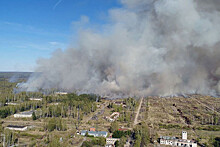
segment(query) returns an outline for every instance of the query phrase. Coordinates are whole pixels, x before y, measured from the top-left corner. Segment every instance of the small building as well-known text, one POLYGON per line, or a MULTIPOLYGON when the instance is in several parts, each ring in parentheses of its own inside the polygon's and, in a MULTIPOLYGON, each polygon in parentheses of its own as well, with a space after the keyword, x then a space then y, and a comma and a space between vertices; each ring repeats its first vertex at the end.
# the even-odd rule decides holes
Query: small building
POLYGON ((8 125, 6 128, 6 129, 18 131, 26 131, 28 128, 28 126, 22 126, 12 125, 8 125))
POLYGON ((65 92, 55 92, 55 95, 67 95, 69 93, 65 92))
POLYGON ((115 145, 114 145, 116 141, 120 141, 120 139, 118 138, 106 138, 106 143, 105 147, 115 147, 115 145))
POLYGON ((187 137, 187 133, 186 131, 182 131, 182 139, 177 139, 176 137, 162 136, 160 138, 160 144, 173 146, 177 146, 192 147, 197 147, 197 143, 193 140, 188 140, 187 137))
POLYGON ((25 111, 27 112, 23 112, 15 114, 14 115, 15 118, 31 118, 34 111, 25 111))
POLYGON ((107 120, 111 122, 113 122, 119 117, 120 113, 118 112, 114 112, 108 117, 106 117, 107 120))
POLYGON ((57 102, 55 103, 51 103, 48 105, 56 105, 54 106, 61 104, 57 102))
POLYGON ((106 138, 108 134, 108 132, 104 131, 92 131, 82 130, 81 133, 82 136, 85 136, 88 131, 88 135, 96 137, 105 137, 106 138))
POLYGON ((42 98, 29 98, 30 101, 42 101, 44 99, 42 98))
POLYGON ((119 106, 126 107, 126 103, 122 101, 115 101, 114 104, 119 106))
POLYGON ((8 105, 18 105, 18 103, 8 102, 4 104, 8 105))

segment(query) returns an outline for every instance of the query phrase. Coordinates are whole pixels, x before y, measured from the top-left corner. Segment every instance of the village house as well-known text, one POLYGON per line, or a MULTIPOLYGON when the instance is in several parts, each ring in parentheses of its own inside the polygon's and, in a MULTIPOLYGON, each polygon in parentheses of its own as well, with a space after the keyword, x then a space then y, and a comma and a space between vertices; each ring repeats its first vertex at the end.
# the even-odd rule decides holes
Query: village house
POLYGON ((125 103, 122 101, 115 101, 114 104, 120 106, 120 105, 124 107, 126 107, 126 103, 125 103))
POLYGON ((113 122, 119 117, 120 113, 118 112, 114 112, 108 117, 106 117, 107 120, 111 122, 113 122))
POLYGON ((42 101, 43 98, 29 98, 30 101, 42 101))
POLYGON ((88 132, 88 135, 96 137, 105 137, 106 138, 108 134, 108 132, 104 131, 92 131, 82 130, 80 134, 83 136, 85 136, 88 132))
POLYGON ((69 93, 66 92, 55 92, 55 95, 65 95, 69 93))
POLYGON ((31 118, 33 113, 33 111, 25 111, 27 112, 23 112, 15 114, 14 115, 15 118, 31 118))
POLYGON ((12 125, 8 125, 5 129, 13 130, 18 131, 26 131, 28 128, 28 126, 18 126, 12 125))
POLYGON ((18 105, 18 103, 8 102, 4 104, 8 105, 18 105))
POLYGON ((160 144, 163 145, 177 146, 192 147, 197 147, 197 143, 193 140, 188 140, 187 137, 187 133, 186 131, 182 131, 182 139, 177 139, 176 137, 162 136, 160 138, 160 144))

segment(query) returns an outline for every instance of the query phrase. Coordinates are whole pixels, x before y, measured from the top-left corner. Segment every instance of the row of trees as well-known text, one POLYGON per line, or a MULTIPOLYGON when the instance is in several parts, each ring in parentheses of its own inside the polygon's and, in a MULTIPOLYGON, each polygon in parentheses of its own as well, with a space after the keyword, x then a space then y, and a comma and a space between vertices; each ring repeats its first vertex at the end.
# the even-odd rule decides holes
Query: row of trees
POLYGON ((29 102, 25 102, 19 105, 15 105, 9 106, 0 107, 0 118, 6 118, 7 116, 15 114, 15 113, 24 111, 28 110, 33 109, 33 110, 41 107, 42 106, 41 102, 39 102, 33 101, 35 102, 27 101, 29 102))
POLYGON ((148 143, 150 142, 149 131, 147 124, 143 123, 141 123, 141 124, 137 126, 134 130, 134 135, 133 135, 135 140, 134 147, 141 147, 139 146, 143 147, 147 147, 148 143))
POLYGON ((61 131, 65 131, 67 128, 66 124, 65 124, 61 118, 50 118, 47 123, 45 127, 45 130, 47 130, 51 132, 52 131, 56 130, 61 131))
POLYGON ((4 134, 1 133, 0 136, 1 134, 0 138, 1 136, 2 142, 1 140, 3 146, 3 144, 6 146, 11 146, 16 144, 17 142, 18 144, 18 135, 14 132, 7 129, 5 131, 4 129, 4 134))
POLYGON ((47 96, 42 100, 44 101, 26 101, 17 105, 12 105, 8 106, 0 107, 0 118, 4 118, 15 113, 32 109, 33 110, 38 109, 36 108, 41 108, 41 113, 38 114, 38 117, 69 117, 76 118, 80 120, 82 120, 83 115, 86 115, 90 113, 95 111, 97 108, 95 103, 94 102, 96 101, 97 97, 93 95, 83 95, 69 94, 65 96, 47 96), (53 102, 59 102, 59 104, 53 105, 52 101, 53 102))

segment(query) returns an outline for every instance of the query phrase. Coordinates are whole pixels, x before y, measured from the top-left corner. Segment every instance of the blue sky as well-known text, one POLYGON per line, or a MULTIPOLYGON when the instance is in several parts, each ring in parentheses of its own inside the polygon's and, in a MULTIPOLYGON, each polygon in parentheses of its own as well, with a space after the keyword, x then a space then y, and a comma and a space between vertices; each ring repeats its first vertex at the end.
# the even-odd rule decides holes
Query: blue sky
POLYGON ((1 0, 0 5, 0 71, 33 71, 36 65, 36 61, 41 57, 46 58, 50 57, 51 53, 55 50, 59 48, 66 49, 70 43, 74 41, 77 37, 77 26, 74 26, 75 22, 80 21, 80 19, 87 19, 83 16, 88 16, 90 22, 89 25, 101 25, 107 23, 108 10, 112 8, 120 7, 118 0, 1 0))

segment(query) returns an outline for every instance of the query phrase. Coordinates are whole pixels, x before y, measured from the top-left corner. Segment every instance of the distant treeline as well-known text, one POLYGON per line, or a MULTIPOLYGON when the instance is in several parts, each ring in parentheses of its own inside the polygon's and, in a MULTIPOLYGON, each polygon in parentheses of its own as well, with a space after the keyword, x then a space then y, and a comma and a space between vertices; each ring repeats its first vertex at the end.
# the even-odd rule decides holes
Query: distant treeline
POLYGON ((28 79, 33 72, 0 72, 0 79, 10 79, 14 77, 14 78, 23 79, 28 79))

